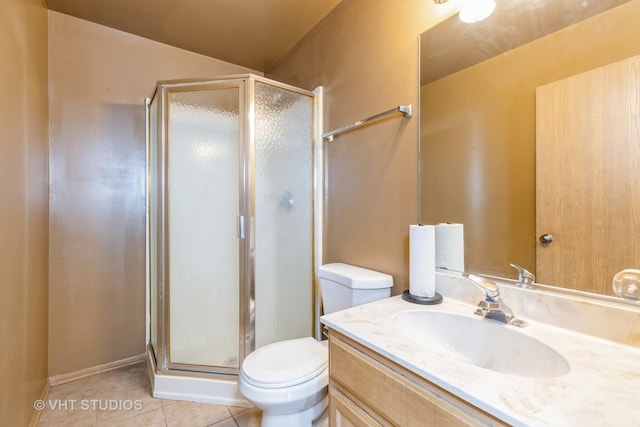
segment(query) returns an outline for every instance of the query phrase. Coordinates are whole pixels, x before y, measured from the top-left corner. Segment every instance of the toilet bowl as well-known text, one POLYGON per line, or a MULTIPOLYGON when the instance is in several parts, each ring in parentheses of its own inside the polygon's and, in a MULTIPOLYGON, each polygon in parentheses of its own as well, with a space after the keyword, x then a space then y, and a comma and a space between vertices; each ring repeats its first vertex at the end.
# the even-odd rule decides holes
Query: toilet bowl
POLYGON ((328 383, 328 355, 327 346, 310 337, 279 342, 265 346, 247 356, 242 366, 238 383, 239 390, 249 402, 263 410, 262 427, 289 427, 311 426, 313 421, 323 413, 328 405, 326 390, 328 383))
MULTIPOLYGON (((238 390, 249 402, 263 411, 261 427, 297 427, 328 426, 327 412, 328 402, 328 350, 326 341, 319 342, 309 336, 275 343, 260 348, 248 355, 243 362, 238 379, 238 390)), ((325 314, 342 309, 389 297, 393 279, 389 275, 345 264, 330 264, 320 267, 319 272, 325 314)))

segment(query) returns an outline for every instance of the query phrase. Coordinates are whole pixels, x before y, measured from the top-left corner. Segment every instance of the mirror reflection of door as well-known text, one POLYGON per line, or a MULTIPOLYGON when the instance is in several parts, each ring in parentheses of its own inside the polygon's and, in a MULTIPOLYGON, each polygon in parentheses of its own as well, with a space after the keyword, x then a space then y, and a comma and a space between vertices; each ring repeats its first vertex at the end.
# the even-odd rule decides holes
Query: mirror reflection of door
POLYGON ((640 267, 640 56, 638 56, 536 88, 536 229, 538 238, 546 234, 553 236, 551 243, 537 242, 536 255, 537 282, 547 284, 562 283, 564 287, 612 295, 611 282, 614 275, 622 269, 640 267))

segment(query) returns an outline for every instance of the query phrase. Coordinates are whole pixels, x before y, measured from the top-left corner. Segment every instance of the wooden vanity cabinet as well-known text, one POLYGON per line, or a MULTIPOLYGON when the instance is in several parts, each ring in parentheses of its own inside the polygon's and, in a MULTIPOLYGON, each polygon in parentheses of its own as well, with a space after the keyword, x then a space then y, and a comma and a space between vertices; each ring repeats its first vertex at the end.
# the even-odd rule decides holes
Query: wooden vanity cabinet
POLYGON ((359 427, 382 426, 418 427, 501 426, 508 425, 399 365, 329 328, 329 397, 330 427, 359 427))

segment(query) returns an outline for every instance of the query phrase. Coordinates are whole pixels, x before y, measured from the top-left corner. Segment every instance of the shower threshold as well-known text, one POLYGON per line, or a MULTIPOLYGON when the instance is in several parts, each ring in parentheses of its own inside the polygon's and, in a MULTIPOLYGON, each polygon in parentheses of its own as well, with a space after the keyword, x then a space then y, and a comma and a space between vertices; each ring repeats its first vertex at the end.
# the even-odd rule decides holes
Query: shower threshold
POLYGON ((182 371, 172 371, 168 373, 158 373, 152 349, 148 347, 146 355, 147 368, 152 390, 152 396, 156 398, 187 401, 249 408, 253 407, 239 392, 237 386, 237 377, 233 375, 220 375, 182 371))

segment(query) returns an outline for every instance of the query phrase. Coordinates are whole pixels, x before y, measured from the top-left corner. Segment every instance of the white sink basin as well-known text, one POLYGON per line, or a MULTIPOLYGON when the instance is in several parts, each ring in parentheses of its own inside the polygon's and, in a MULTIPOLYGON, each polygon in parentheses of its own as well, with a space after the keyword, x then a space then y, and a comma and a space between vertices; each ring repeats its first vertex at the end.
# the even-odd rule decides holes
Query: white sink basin
POLYGON ((394 327, 407 338, 423 346, 438 346, 451 352, 471 364, 498 372, 526 377, 545 378, 561 376, 569 372, 570 367, 566 359, 555 350, 536 339, 520 333, 516 327, 492 320, 443 312, 417 311, 404 311, 393 318, 394 327))

